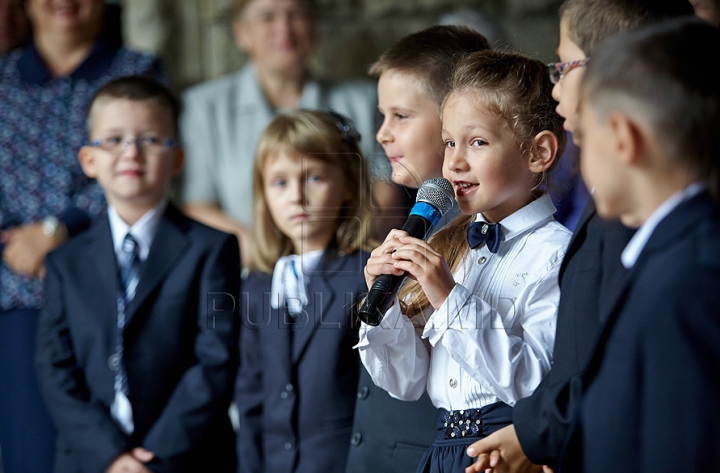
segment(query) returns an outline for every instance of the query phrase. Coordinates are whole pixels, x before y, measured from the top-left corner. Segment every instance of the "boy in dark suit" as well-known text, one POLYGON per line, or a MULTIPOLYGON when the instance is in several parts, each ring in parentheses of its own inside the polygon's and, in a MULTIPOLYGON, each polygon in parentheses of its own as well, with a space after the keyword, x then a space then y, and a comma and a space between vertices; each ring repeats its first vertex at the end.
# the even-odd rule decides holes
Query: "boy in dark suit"
POLYGON ((237 348, 238 322, 236 306, 240 284, 239 249, 237 239, 188 219, 167 200, 169 180, 181 170, 184 155, 176 144, 179 106, 169 91, 149 78, 125 77, 109 83, 96 92, 89 111, 88 126, 92 143, 82 148, 78 156, 85 173, 102 185, 108 204, 108 216, 47 257, 46 298, 38 328, 36 368, 44 398, 59 433, 55 472, 230 472, 235 470, 234 437, 227 413, 238 362, 237 348))
POLYGON ((620 256, 629 273, 619 296, 615 298, 584 378, 585 393, 573 442, 567 446, 567 460, 577 456, 576 446, 582 445, 582 465, 562 462, 560 471, 613 472, 715 472, 720 464, 720 416, 712 406, 720 396, 720 343, 720 220, 717 207, 720 139, 720 74, 704 52, 720 49, 720 31, 696 19, 687 17, 615 37, 596 52, 583 78, 580 127, 583 146, 581 173, 588 186, 592 187, 599 215, 620 218, 627 226, 640 227, 620 256))

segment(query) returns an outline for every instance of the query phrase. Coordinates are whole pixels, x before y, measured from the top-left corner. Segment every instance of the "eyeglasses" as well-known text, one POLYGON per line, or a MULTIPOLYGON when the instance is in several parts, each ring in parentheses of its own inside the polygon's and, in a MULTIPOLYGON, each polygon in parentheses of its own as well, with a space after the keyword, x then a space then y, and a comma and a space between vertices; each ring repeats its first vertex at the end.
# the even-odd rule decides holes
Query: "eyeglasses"
POLYGON ((554 84, 557 84, 563 77, 566 74, 570 71, 578 67, 582 67, 586 65, 590 58, 583 59, 573 61, 565 62, 548 63, 550 81, 554 84))
POLYGON ((174 140, 167 138, 162 138, 151 136, 142 136, 133 138, 125 139, 119 136, 110 136, 93 141, 90 145, 98 147, 115 155, 119 155, 126 151, 131 144, 135 144, 136 148, 142 151, 143 154, 150 156, 159 155, 166 152, 177 144, 174 140))

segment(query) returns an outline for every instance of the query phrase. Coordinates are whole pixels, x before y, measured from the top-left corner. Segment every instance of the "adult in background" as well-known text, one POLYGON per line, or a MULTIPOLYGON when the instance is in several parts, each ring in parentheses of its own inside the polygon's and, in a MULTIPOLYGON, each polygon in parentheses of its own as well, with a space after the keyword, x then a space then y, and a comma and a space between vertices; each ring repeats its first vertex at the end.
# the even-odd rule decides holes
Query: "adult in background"
POLYGON ((26 10, 33 32, 32 43, 25 48, 13 51, 0 59, 0 226, 0 387, 0 445, 5 473, 42 473, 52 471, 55 431, 40 398, 33 368, 36 324, 43 298, 42 289, 43 261, 46 254, 83 228, 104 208, 104 200, 97 184, 84 176, 77 160, 78 151, 87 139, 84 115, 91 96, 98 87, 113 78, 135 74, 147 74, 161 79, 160 66, 154 57, 134 53, 101 40, 105 5, 103 0, 79 0, 63 3, 40 0, 27 0, 26 10))
MULTIPOLYGON (((233 30, 238 47, 249 53, 249 62, 239 71, 188 89, 184 97, 185 112, 181 124, 181 131, 187 157, 183 189, 186 214, 216 228, 237 234, 240 240, 243 261, 248 261, 251 238, 249 229, 253 221, 253 194, 252 181, 253 157, 258 137, 275 114, 297 108, 312 109, 333 109, 353 119, 362 137, 361 148, 367 157, 373 150, 377 99, 375 84, 365 81, 334 83, 316 80, 310 74, 308 65, 315 43, 314 1, 310 0, 236 0, 233 30)), ((382 154, 376 157, 387 160, 382 154)))

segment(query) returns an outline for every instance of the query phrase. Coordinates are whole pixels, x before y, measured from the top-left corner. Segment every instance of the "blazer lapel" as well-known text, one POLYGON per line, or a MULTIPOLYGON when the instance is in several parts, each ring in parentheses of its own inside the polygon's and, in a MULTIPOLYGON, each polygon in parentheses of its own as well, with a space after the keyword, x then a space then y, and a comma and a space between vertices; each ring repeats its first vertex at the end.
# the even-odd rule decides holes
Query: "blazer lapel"
POLYGON ((266 99, 264 92, 257 79, 255 68, 251 65, 247 65, 240 72, 238 76, 238 85, 235 106, 236 119, 235 128, 237 136, 236 145, 247 147, 250 152, 247 156, 253 156, 258 137, 271 120, 274 114, 266 99))
POLYGON ((85 275, 88 288, 92 288, 93 297, 102 305, 102 314, 111 314, 111 316, 101 318, 107 323, 107 330, 102 333, 111 334, 112 340, 106 340, 106 346, 115 346, 115 341, 117 322, 117 302, 119 295, 119 270, 108 218, 104 217, 86 234, 90 240, 86 257, 94 263, 96 271, 89 272, 85 275))
POLYGON ((307 319, 300 322, 300 327, 294 331, 292 350, 292 359, 293 363, 297 362, 302 355, 308 343, 319 327, 323 324, 329 324, 334 323, 330 320, 333 315, 329 309, 336 297, 335 288, 331 285, 331 280, 337 272, 341 270, 346 261, 347 257, 339 257, 328 261, 330 254, 326 252, 317 268, 310 275, 310 280, 308 286, 308 304, 304 308, 307 319))
POLYGON ((292 320, 284 308, 277 309, 272 307, 271 301, 272 285, 272 275, 253 271, 243 283, 242 290, 240 294, 240 344, 243 349, 249 347, 264 354, 268 352, 268 359, 279 360, 286 379, 292 379, 291 356, 291 339, 292 320), (247 346, 242 345, 247 342, 247 346))
POLYGON ((680 240, 703 220, 711 216, 714 211, 714 207, 707 193, 703 192, 678 206, 658 224, 640 254, 635 264, 625 275, 624 281, 612 304, 608 305, 609 313, 600 314, 601 320, 607 320, 602 329, 589 364, 584 376, 584 386, 593 379, 602 362, 605 347, 624 305, 625 300, 631 289, 637 274, 641 271, 648 259, 658 252, 680 240))
POLYGON ((161 282, 174 263, 183 253, 188 243, 187 238, 182 230, 182 220, 186 219, 171 203, 167 208, 160 223, 149 254, 142 268, 135 296, 128 306, 126 312, 126 329, 139 308, 161 282))
POLYGON ((274 330, 269 332, 273 338, 271 341, 273 347, 272 350, 280 361, 282 368, 287 379, 293 379, 293 365, 294 361, 293 352, 293 344, 295 340, 297 332, 294 328, 293 319, 285 308, 279 309, 271 309, 273 318, 272 321, 277 320, 278 330, 274 330))
POLYGON ((300 101, 300 108, 307 109, 324 109, 328 106, 323 95, 323 89, 317 81, 310 79, 304 85, 300 101))
MULTIPOLYGON (((291 351, 294 339, 293 320, 285 308, 277 309, 270 308, 271 314, 271 321, 277 321, 278 326, 278 330, 272 330, 268 333, 274 338, 271 340, 273 353, 274 352, 279 360, 283 360, 281 364, 287 378, 292 380, 292 369, 293 359, 291 351)), ((265 295, 268 301, 269 308, 269 300, 270 290, 265 295)))
POLYGON ((626 273, 623 281, 617 294, 612 303, 608 305, 608 313, 600 314, 600 320, 606 320, 595 343, 595 347, 587 368, 583 376, 584 380, 583 386, 587 388, 587 382, 594 378, 601 363, 607 341, 612 332, 627 295, 630 291, 636 270, 636 267, 626 273))
POLYGON ((569 261, 570 261, 572 255, 577 251, 581 244, 585 239, 585 235, 587 231, 587 225, 590 219, 595 215, 596 211, 594 201, 590 198, 578 221, 570 241, 568 247, 565 257, 563 259, 559 272, 558 280, 562 282, 562 277, 569 261))

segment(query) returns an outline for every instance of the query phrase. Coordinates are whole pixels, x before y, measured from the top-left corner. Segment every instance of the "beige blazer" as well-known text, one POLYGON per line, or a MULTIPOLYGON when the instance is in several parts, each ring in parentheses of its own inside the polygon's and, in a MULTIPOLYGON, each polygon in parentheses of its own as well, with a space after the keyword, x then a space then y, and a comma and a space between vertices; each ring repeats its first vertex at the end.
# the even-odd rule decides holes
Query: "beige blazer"
MULTIPOLYGON (((267 102, 256 78, 255 69, 250 63, 237 72, 192 87, 184 93, 184 112, 181 119, 181 134, 186 153, 186 161, 182 195, 184 202, 217 202, 234 219, 248 226, 252 225, 252 174, 254 154, 258 138, 275 113, 267 102)), ((377 128, 377 92, 374 82, 363 80, 334 83, 311 80, 304 86, 299 108, 316 109, 333 109, 352 118, 362 136, 361 147, 371 162, 379 161, 378 165, 373 164, 372 168, 377 169, 383 165, 384 154, 376 152, 375 132, 377 128)))

